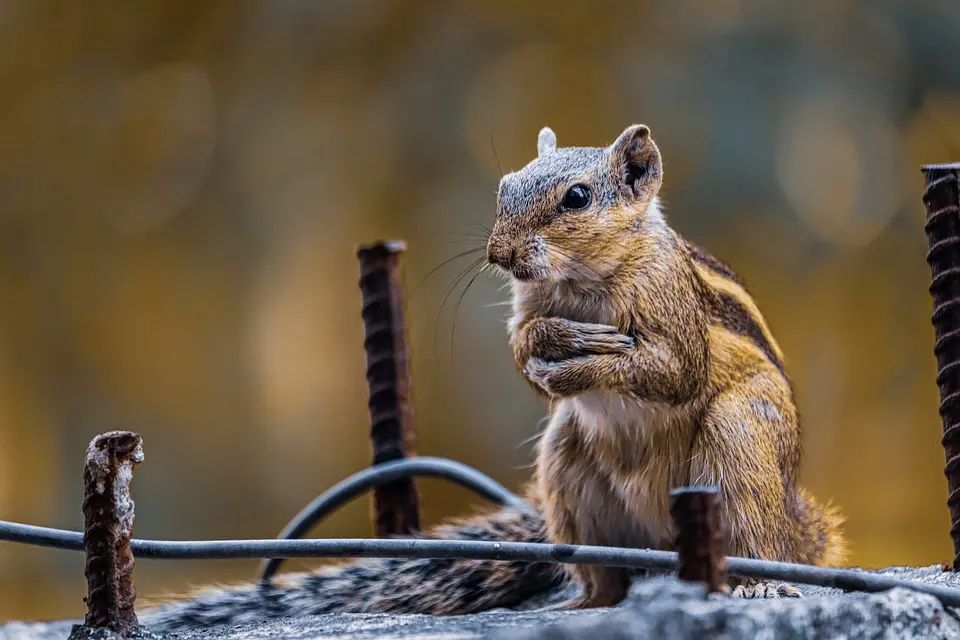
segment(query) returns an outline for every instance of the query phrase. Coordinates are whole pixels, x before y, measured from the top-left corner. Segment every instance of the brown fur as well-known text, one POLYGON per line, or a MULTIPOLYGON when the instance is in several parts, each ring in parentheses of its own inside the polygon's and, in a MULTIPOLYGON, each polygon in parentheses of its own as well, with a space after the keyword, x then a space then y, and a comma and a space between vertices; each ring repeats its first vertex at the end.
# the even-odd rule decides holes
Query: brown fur
MULTIPOLYGON (((508 326, 516 367, 550 403, 551 420, 539 444, 536 479, 551 542, 671 549, 675 533, 668 512, 668 490, 681 485, 717 485, 721 489, 728 554, 753 558, 821 564, 840 563, 844 555, 840 515, 833 507, 822 507, 797 484, 801 450, 801 429, 782 354, 755 302, 731 268, 681 237, 664 223, 656 202, 662 171, 659 152, 645 127, 631 127, 609 149, 601 162, 544 190, 542 200, 527 214, 502 201, 488 247, 492 262, 507 266, 513 277, 513 314, 508 326), (596 202, 584 211, 549 214, 571 184, 593 185, 596 202), (644 165, 640 178, 630 167, 644 165)), ((564 607, 589 607, 614 604, 624 597, 629 583, 626 569, 580 565, 572 570, 585 592, 564 607)), ((524 183, 524 170, 504 179, 524 183)), ((760 598, 774 592, 762 586, 754 590, 760 598)))

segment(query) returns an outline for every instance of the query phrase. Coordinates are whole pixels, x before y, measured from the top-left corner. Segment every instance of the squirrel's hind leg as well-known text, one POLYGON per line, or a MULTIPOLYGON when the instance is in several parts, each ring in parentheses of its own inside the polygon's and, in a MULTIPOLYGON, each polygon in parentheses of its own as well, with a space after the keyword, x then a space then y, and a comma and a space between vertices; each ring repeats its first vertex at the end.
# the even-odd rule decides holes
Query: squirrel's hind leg
MULTIPOLYGON (((548 541, 557 544, 579 544, 631 547, 630 527, 624 525, 630 521, 622 512, 609 482, 583 453, 583 444, 573 416, 559 414, 554 416, 541 443, 539 454, 538 473, 548 541)), ((580 595, 549 607, 554 610, 568 610, 612 606, 625 599, 631 583, 631 571, 626 568, 583 564, 570 566, 566 569, 583 591, 580 595)))
POLYGON ((570 569, 576 577, 577 581, 583 588, 582 593, 572 598, 543 608, 546 611, 575 610, 615 606, 626 598, 630 585, 630 571, 624 568, 589 565, 579 565, 570 569))

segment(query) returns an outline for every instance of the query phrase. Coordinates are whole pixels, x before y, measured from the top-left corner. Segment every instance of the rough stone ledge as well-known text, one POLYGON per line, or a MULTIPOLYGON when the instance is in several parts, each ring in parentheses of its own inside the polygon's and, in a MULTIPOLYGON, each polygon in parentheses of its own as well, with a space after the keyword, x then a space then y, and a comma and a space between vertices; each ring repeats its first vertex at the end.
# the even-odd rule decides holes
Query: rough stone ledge
MULTIPOLYGON (((875 594, 846 594, 834 589, 803 587, 806 598, 751 601, 706 596, 702 587, 681 582, 670 576, 637 581, 627 599, 616 608, 574 612, 553 612, 497 610, 474 615, 449 617, 373 614, 332 614, 205 629, 165 637, 186 640, 224 640, 288 638, 292 640, 373 639, 441 640, 466 639, 515 640, 585 638, 633 639, 638 638, 753 638, 762 639, 825 638, 960 639, 960 619, 955 611, 945 609, 934 597, 903 588, 875 594)), ((58 640, 68 638, 73 621, 44 623, 8 623, 0 626, 0 640, 58 640)), ((921 568, 897 567, 875 572, 933 584, 960 587, 960 576, 935 566, 921 568)), ((93 634, 108 640, 111 634, 93 634)))

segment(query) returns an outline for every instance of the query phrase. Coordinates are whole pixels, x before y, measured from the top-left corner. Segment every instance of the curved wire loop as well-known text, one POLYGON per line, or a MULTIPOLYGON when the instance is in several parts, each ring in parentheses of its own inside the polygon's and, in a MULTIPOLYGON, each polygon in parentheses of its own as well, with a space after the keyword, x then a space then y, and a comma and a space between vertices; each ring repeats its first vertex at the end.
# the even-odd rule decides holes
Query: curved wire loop
MULTIPOLYGON (((502 505, 525 506, 526 502, 490 477, 460 462, 438 457, 421 456, 413 458, 382 463, 360 471, 343 480, 321 494, 299 512, 278 535, 278 539, 299 539, 331 513, 350 501, 376 486, 411 477, 430 477, 443 478, 475 492, 486 499, 502 505)), ((260 582, 269 582, 279 569, 285 558, 272 558, 261 564, 260 582)))

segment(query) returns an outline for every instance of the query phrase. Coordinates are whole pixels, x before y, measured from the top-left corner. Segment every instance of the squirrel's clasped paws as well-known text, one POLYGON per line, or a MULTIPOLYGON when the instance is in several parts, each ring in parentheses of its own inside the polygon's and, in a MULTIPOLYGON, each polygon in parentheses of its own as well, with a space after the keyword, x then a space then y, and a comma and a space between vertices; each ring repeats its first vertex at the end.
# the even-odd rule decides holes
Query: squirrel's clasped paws
POLYGON ((523 370, 525 376, 549 395, 559 397, 569 397, 594 389, 599 381, 609 378, 610 365, 604 359, 613 355, 626 354, 635 349, 635 340, 630 336, 621 334, 616 327, 602 324, 583 323, 557 318, 545 318, 539 320, 530 333, 532 355, 526 363, 523 370))
POLYGON ((616 327, 609 325, 577 322, 559 318, 541 318, 530 328, 531 350, 531 357, 551 362, 559 362, 588 355, 624 353, 634 348, 634 341, 632 337, 622 334, 616 327))
POLYGON ((742 585, 737 586, 731 593, 731 597, 747 599, 768 599, 791 598, 800 598, 804 595, 795 587, 785 583, 779 583, 767 582, 748 586, 742 585))

